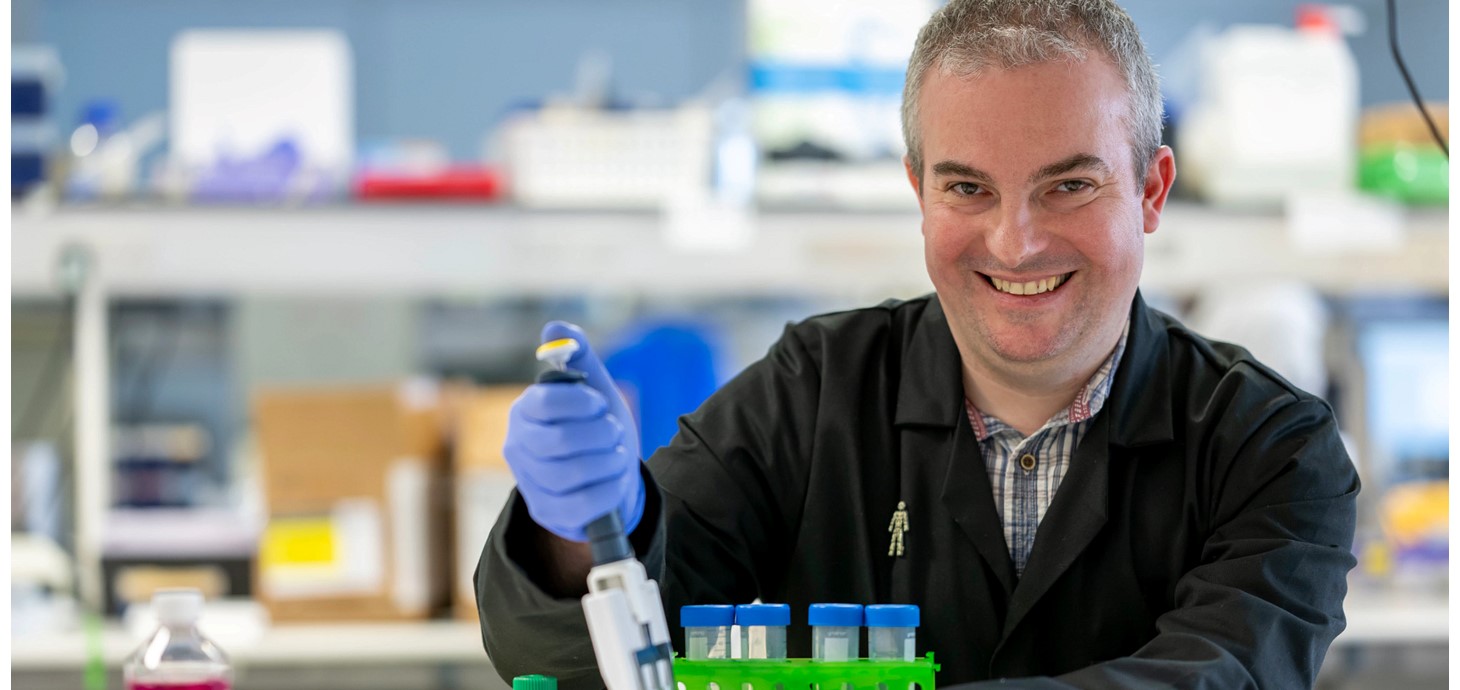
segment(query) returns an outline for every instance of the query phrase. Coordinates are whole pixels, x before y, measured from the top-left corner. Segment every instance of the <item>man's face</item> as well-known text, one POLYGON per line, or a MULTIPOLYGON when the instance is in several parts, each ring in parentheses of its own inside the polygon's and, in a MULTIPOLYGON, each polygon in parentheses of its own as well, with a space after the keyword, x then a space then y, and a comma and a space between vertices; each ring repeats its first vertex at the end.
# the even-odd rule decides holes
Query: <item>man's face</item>
POLYGON ((1050 62, 1008 70, 990 69, 970 77, 949 76, 930 69, 923 86, 919 110, 924 165, 920 195, 927 267, 963 353, 1000 370, 1029 374, 1087 367, 1103 358, 1118 337, 1139 279, 1143 258, 1143 233, 1154 232, 1174 172, 1169 149, 1161 148, 1143 185, 1136 181, 1127 124, 1127 89, 1115 67, 1103 58, 1078 62, 1050 62))

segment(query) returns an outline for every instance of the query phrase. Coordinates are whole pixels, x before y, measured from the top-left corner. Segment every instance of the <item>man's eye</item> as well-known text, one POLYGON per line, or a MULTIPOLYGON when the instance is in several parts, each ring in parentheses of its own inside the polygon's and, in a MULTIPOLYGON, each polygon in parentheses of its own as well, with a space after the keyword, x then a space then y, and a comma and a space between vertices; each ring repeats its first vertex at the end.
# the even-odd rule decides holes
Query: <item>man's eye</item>
POLYGON ((1068 180, 1057 183, 1056 190, 1069 193, 1077 193, 1093 189, 1093 185, 1083 180, 1068 180))
POLYGON ((952 184, 949 189, 960 196, 972 196, 977 194, 983 190, 979 185, 966 182, 960 182, 952 184))

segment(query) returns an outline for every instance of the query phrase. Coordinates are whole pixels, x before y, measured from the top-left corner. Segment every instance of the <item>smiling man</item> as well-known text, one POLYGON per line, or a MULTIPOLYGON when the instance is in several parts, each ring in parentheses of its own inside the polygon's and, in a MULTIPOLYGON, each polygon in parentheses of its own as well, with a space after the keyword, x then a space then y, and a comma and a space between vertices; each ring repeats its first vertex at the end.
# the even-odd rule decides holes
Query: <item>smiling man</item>
POLYGON ((773 601, 793 604, 790 656, 810 656, 805 606, 816 602, 909 603, 923 607, 917 646, 938 653, 940 687, 1001 678, 1014 687, 1310 688, 1329 645, 1341 629, 1359 482, 1324 401, 1297 389, 1234 345, 1207 341, 1144 304, 1138 291, 1145 235, 1157 230, 1175 172, 1173 153, 1159 143, 1161 103, 1155 74, 1130 17, 1108 0, 952 0, 921 31, 910 62, 903 109, 907 174, 922 209, 927 266, 935 295, 812 318, 789 327, 772 350, 683 420, 675 441, 642 464, 627 407, 579 330, 550 323, 543 338, 574 337, 583 348, 568 365, 589 374, 587 386, 533 386, 514 404, 504 451, 520 485, 486 545, 476 579, 485 645, 503 677, 532 672, 555 674, 566 689, 601 687, 578 601, 589 565, 582 528, 594 517, 618 510, 647 569, 661 584, 672 630, 681 605, 773 601))

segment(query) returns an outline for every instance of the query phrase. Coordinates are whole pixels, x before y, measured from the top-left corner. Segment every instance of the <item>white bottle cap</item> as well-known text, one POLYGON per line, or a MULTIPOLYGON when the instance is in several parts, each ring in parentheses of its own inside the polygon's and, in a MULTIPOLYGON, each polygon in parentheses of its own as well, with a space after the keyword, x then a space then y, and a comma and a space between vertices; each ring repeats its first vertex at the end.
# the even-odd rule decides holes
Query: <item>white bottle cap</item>
POLYGON ((204 600, 202 593, 198 589, 186 588, 177 588, 173 589, 159 589, 153 593, 152 604, 160 623, 164 625, 177 625, 195 623, 199 617, 204 600))

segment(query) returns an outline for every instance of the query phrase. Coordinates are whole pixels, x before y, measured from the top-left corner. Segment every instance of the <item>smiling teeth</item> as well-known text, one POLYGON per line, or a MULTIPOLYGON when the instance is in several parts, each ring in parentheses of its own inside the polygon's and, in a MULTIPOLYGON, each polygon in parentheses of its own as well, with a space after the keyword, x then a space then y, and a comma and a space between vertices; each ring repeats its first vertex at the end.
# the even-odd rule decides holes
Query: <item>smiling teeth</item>
POLYGON ((1017 295, 1033 295, 1051 291, 1060 285, 1066 278, 1065 274, 1035 281, 1021 283, 1006 281, 996 278, 990 277, 991 282, 999 291, 1017 295))

